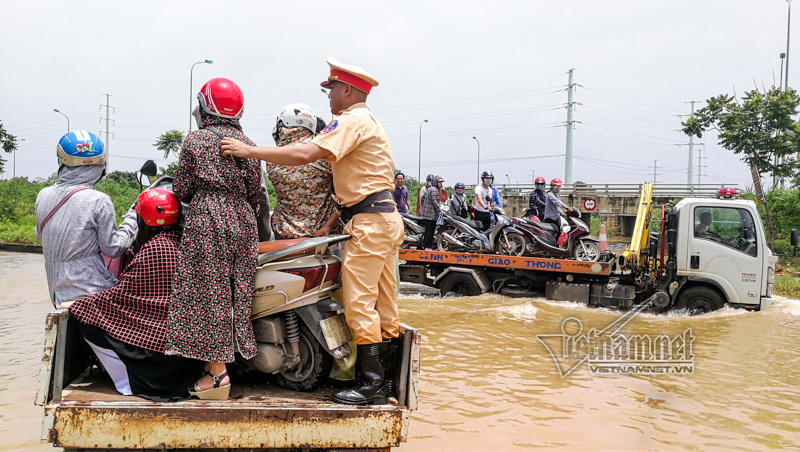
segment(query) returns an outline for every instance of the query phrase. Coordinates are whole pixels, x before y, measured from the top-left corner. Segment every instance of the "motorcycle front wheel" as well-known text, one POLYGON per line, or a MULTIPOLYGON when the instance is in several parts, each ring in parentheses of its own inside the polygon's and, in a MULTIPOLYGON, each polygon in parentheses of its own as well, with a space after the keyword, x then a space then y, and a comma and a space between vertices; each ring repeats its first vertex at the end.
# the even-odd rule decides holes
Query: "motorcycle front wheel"
POLYGON ((305 324, 299 321, 299 349, 301 360, 296 368, 288 370, 276 375, 278 383, 282 386, 292 390, 304 392, 312 391, 329 375, 333 364, 333 358, 323 347, 317 340, 305 324))
POLYGON ((497 250, 499 254, 520 257, 524 255, 531 245, 529 239, 526 237, 516 233, 509 233, 504 236, 499 237, 498 250, 497 250))
POLYGON ((573 255, 576 260, 583 261, 595 262, 599 260, 601 255, 601 251, 597 242, 586 240, 579 240, 574 246, 573 255))

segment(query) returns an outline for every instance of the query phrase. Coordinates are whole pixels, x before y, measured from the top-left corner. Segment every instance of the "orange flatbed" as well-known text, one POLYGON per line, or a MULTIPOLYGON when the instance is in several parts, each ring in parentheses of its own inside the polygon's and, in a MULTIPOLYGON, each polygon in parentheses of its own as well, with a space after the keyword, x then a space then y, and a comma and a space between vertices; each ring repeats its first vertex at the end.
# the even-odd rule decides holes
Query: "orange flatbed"
POLYGON ((562 259, 506 256, 490 254, 478 254, 453 252, 399 249, 399 259, 409 262, 416 262, 432 264, 446 264, 464 266, 483 267, 565 273, 572 273, 596 276, 607 276, 611 274, 612 263, 608 262, 591 262, 562 259))

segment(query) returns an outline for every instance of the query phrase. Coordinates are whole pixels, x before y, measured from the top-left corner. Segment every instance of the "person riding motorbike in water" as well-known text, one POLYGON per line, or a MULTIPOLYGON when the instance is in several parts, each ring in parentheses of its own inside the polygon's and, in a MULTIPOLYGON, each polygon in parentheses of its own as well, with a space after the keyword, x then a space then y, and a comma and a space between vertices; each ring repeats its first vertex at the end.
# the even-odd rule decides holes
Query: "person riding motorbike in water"
POLYGON ((117 228, 115 207, 109 196, 94 189, 94 185, 105 175, 107 154, 101 140, 91 132, 77 130, 65 134, 60 140, 56 148, 59 165, 57 182, 52 186, 42 189, 37 196, 34 208, 36 215, 35 236, 42 244, 50 298, 56 307, 85 295, 93 294, 114 286, 117 280, 107 268, 102 256, 113 258, 121 256, 131 246, 137 231, 136 215, 132 208, 124 215, 122 224, 117 228))
POLYGON ((550 183, 550 190, 547 195, 545 208, 544 221, 550 223, 554 224, 560 227, 562 232, 558 240, 558 245, 564 247, 564 240, 569 229, 569 226, 562 220, 561 215, 562 215, 561 208, 565 208, 569 211, 573 211, 574 209, 566 205, 559 199, 558 195, 563 184, 559 178, 553 178, 550 183))

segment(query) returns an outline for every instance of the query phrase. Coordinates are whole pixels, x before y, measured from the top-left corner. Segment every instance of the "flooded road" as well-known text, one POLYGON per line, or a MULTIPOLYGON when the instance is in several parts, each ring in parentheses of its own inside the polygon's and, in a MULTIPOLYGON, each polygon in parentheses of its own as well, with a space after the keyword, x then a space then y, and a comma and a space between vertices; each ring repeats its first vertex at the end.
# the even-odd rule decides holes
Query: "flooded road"
MULTIPOLYGON (((691 337, 692 374, 595 374, 587 363, 565 360, 562 369, 575 364, 574 370, 562 378, 551 356, 537 335, 560 335, 566 319, 565 333, 578 338, 575 327, 579 324, 584 335, 592 329, 603 330, 623 313, 536 298, 509 298, 490 294, 469 298, 437 298, 418 295, 406 288, 400 299, 401 320, 423 331, 419 410, 412 414, 408 440, 399 450, 422 451, 522 450, 541 447, 569 450, 759 450, 800 449, 800 300, 781 299, 766 312, 756 313, 727 309, 699 317, 636 315, 621 332, 642 337, 691 337)), ((53 451, 51 445, 39 442, 42 408, 33 406, 43 335, 44 316, 50 309, 41 254, 0 253, 0 356, 5 364, 0 374, 0 450, 53 451)))

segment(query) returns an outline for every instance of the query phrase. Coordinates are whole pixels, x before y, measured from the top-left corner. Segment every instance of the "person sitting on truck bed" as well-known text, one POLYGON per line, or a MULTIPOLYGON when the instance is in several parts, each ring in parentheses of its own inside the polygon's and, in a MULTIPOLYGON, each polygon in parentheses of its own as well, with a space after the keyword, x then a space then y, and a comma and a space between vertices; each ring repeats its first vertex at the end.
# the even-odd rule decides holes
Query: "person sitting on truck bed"
POLYGON ((164 354, 166 343, 165 336, 167 315, 172 293, 171 284, 177 261, 181 230, 179 222, 181 205, 172 193, 164 189, 155 188, 144 191, 138 198, 135 204, 139 229, 134 246, 137 251, 132 261, 121 273, 117 285, 99 293, 79 298, 74 302, 64 304, 81 324, 81 333, 111 377, 117 390, 124 395, 134 395, 158 401, 173 401, 189 398, 188 389, 195 379, 200 363, 194 360, 164 354))

